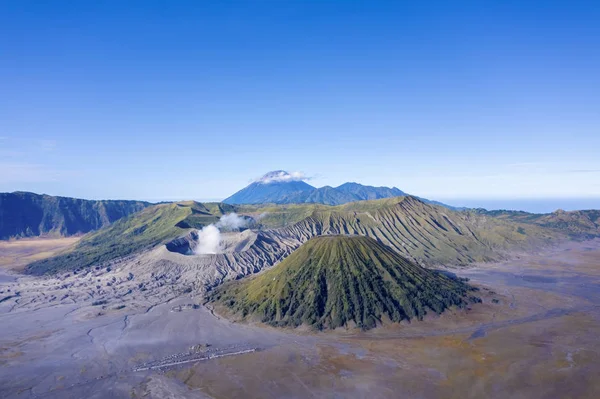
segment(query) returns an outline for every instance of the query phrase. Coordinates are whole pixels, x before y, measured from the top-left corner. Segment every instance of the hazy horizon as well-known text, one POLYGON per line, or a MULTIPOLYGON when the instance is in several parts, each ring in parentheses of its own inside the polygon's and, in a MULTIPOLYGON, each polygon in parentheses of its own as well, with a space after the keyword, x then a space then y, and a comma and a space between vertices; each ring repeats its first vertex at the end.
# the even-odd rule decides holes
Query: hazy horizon
MULTIPOLYGON (((489 210, 509 210, 522 211, 534 213, 550 213, 560 209, 566 211, 600 209, 600 197, 596 198, 426 198, 431 200, 440 202, 458 208, 481 208, 489 210)), ((45 193, 40 192, 35 194, 43 194, 94 200, 131 200, 144 201, 153 203, 166 202, 174 202, 192 200, 200 202, 222 202, 226 197, 213 198, 205 197, 153 197, 135 198, 113 197, 97 197, 85 198, 62 194, 45 193)), ((417 194, 409 193, 409 194, 420 196, 417 194)))
MULTIPOLYGON (((560 209, 567 211, 596 209, 600 209, 600 197, 598 198, 554 198, 532 199, 447 199, 427 198, 432 200, 441 202, 448 205, 456 207, 475 208, 483 208, 489 210, 512 210, 529 212, 534 213, 550 213, 560 209)), ((156 199, 149 198, 140 200, 151 202, 172 202, 190 200, 194 200, 200 202, 220 202, 225 198, 178 198, 156 199)))

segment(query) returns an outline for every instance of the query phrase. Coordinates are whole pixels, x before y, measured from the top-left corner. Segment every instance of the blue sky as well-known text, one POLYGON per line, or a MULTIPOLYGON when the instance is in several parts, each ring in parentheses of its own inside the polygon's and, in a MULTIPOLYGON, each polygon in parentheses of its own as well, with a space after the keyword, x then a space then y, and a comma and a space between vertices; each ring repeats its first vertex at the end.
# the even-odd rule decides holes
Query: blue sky
POLYGON ((21 0, 0 2, 0 191, 22 190, 88 198, 175 199, 219 199, 227 196, 269 170, 303 171, 315 186, 336 185, 348 181, 391 186, 425 197, 456 202, 498 200, 600 198, 600 7, 592 2, 442 1, 414 2, 303 1, 141 2, 34 2, 21 0))

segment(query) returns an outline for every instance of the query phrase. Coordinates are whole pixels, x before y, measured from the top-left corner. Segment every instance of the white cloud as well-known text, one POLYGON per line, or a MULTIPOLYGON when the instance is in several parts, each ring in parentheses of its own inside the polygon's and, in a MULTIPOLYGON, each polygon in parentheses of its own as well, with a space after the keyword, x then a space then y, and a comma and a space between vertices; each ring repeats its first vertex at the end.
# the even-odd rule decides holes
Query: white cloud
POLYGON ((248 222, 245 218, 238 216, 234 211, 221 217, 216 225, 219 229, 223 228, 224 229, 238 229, 243 228, 247 226, 248 222))
POLYGON ((80 175, 80 172, 68 170, 61 170, 53 169, 43 164, 8 162, 4 163, 0 162, 0 183, 20 183, 43 182, 54 182, 80 175))
POLYGON ((292 172, 280 171, 273 171, 275 172, 270 172, 266 174, 262 177, 254 181, 265 184, 276 182, 282 182, 299 181, 310 180, 303 172, 296 171, 292 172))

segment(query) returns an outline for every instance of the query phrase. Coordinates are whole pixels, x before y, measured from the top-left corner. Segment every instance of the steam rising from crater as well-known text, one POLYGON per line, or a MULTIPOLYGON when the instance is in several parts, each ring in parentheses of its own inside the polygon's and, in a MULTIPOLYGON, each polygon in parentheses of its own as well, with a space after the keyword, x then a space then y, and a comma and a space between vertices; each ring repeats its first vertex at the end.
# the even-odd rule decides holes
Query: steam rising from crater
POLYGON ((220 230, 213 224, 204 227, 198 231, 198 242, 194 250, 194 254, 214 254, 218 252, 220 245, 220 230))
POLYGON ((247 227, 248 223, 247 219, 239 216, 234 212, 222 216, 219 221, 216 225, 219 229, 238 229, 242 228, 247 227))
POLYGON ((223 215, 216 224, 211 224, 204 227, 200 230, 198 230, 198 242, 194 250, 194 254, 214 254, 222 252, 221 243, 221 229, 230 230, 235 230, 247 227, 248 223, 248 220, 239 216, 235 213, 228 213, 230 214, 223 215))

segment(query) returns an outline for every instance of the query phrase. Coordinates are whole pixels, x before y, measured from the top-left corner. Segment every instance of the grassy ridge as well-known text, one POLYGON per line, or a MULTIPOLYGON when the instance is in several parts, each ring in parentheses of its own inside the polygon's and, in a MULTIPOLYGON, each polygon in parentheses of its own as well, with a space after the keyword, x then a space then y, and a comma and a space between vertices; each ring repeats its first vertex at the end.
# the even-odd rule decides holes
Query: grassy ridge
POLYGON ((85 237, 73 247, 55 257, 31 263, 26 270, 29 274, 42 274, 87 267, 99 264, 138 252, 155 246, 184 233, 187 228, 182 226, 199 225, 198 215, 203 223, 211 223, 219 217, 208 213, 208 209, 202 204, 191 202, 177 203, 162 204, 147 208, 138 213, 119 220, 106 228, 85 237))
POLYGON ((333 206, 329 205, 312 203, 276 205, 272 204, 262 205, 237 205, 237 213, 250 215, 257 219, 260 224, 263 228, 278 228, 290 225, 312 216, 319 217, 319 215, 336 214, 346 214, 353 217, 355 212, 372 212, 395 206, 406 199, 406 196, 397 197, 374 200, 356 201, 345 204, 333 206))
POLYGON ((146 250, 166 241, 185 234, 189 229, 198 229, 217 221, 222 214, 233 212, 254 217, 258 221, 251 228, 266 228, 281 227, 273 236, 292 241, 327 234, 347 234, 369 236, 390 247, 403 256, 428 264, 466 264, 479 261, 488 261, 500 259, 502 251, 518 248, 528 248, 530 243, 549 243, 558 238, 557 230, 536 224, 504 219, 474 211, 457 212, 438 206, 427 204, 414 197, 399 197, 377 200, 355 202, 337 206, 310 204, 267 206, 235 206, 219 203, 197 203, 192 201, 155 205, 82 238, 78 245, 52 258, 32 263, 28 269, 30 273, 41 274, 90 266, 146 250))
POLYGON ((226 308, 230 312, 243 318, 256 319, 275 326, 288 326, 295 327, 304 324, 320 329, 354 325, 364 329, 373 328, 385 318, 398 322, 405 319, 422 318, 429 309, 439 313, 453 305, 463 306, 466 302, 470 287, 464 283, 418 266, 404 258, 391 249, 371 238, 358 236, 319 236, 311 239, 277 266, 254 278, 226 283, 209 293, 208 300, 226 308))
POLYGON ((331 234, 349 234, 369 236, 391 247, 404 256, 429 264, 451 264, 458 265, 484 261, 493 261, 501 258, 501 252, 518 248, 525 249, 533 245, 548 244, 560 237, 557 232, 539 226, 503 220, 469 211, 458 212, 425 203, 411 196, 379 200, 356 202, 334 207, 314 207, 309 217, 288 228, 296 233, 310 231, 318 233, 312 235, 331 234))
POLYGON ((274 205, 237 205, 237 213, 251 216, 256 219, 262 228, 279 228, 296 223, 312 215, 315 211, 328 209, 333 207, 319 204, 302 204, 274 205))
POLYGON ((534 214, 521 211, 513 211, 501 210, 489 211, 480 209, 475 212, 492 216, 498 219, 539 226, 560 231, 565 233, 576 239, 588 239, 596 237, 600 237, 600 210, 557 211, 547 214, 534 214))

